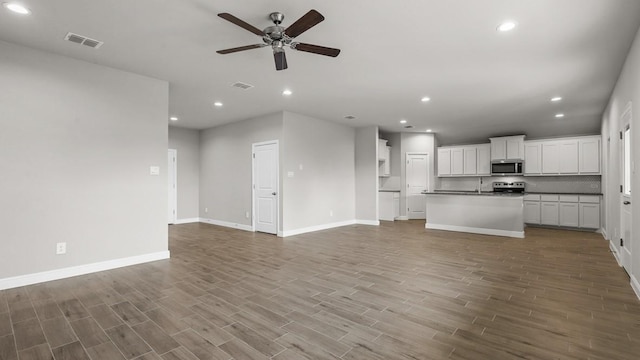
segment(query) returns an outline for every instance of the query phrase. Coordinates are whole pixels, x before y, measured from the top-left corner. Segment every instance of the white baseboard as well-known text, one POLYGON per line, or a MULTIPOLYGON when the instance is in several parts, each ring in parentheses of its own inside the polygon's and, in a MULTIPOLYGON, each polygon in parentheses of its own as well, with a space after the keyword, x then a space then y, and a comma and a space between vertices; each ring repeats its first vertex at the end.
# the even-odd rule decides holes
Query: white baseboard
POLYGON ((619 266, 622 266, 622 263, 616 248, 613 242, 614 241, 609 241, 609 247, 616 261, 619 266))
POLYGON ((356 225, 357 224, 366 225, 378 226, 380 225, 380 221, 372 220, 355 220, 356 225))
POLYGON ((188 218, 184 219, 179 219, 174 222, 175 226, 176 225, 191 223, 196 223, 200 222, 201 219, 199 218, 188 218))
POLYGON ((405 221, 409 220, 408 216, 399 216, 394 219, 401 221, 405 221))
POLYGON ((56 280, 103 271, 144 263, 171 258, 169 250, 159 252, 129 257, 76 266, 60 269, 30 274, 0 279, 0 290, 8 289, 50 281, 56 280))
POLYGON ((215 225, 242 230, 247 231, 253 232, 254 230, 251 225, 247 225, 218 220, 204 218, 200 218, 200 222, 202 222, 215 225))
POLYGON ((357 224, 357 220, 347 220, 349 221, 338 222, 319 225, 303 228, 291 230, 287 230, 282 232, 282 237, 286 237, 291 236, 312 232, 329 229, 344 226, 357 224))
POLYGON ((634 291, 637 297, 640 299, 640 284, 634 275, 630 275, 630 281, 632 288, 634 291))
POLYGON ((605 240, 609 240, 609 238, 605 228, 601 228, 599 231, 602 235, 605 240))
POLYGON ((473 233, 487 235, 505 236, 506 237, 522 238, 526 237, 524 231, 509 231, 505 230, 491 229, 471 227, 462 226, 444 225, 438 224, 426 223, 425 226, 426 229, 431 229, 452 231, 461 232, 473 233))

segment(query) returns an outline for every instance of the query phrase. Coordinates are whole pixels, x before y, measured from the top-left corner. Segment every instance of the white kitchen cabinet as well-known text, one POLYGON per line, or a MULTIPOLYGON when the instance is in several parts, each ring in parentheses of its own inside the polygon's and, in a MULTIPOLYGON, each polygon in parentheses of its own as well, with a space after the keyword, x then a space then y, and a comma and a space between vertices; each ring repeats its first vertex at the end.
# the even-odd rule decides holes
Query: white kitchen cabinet
POLYGON ((469 145, 453 147, 440 147, 437 152, 438 166, 438 176, 442 177, 453 176, 481 176, 490 175, 490 144, 481 144, 477 145, 469 145))
POLYGON ((387 154, 388 156, 386 149, 388 140, 380 139, 378 139, 378 159, 379 161, 383 161, 387 160, 387 154))
POLYGON ((524 222, 528 224, 540 224, 541 220, 541 216, 540 201, 528 201, 524 200, 524 222))
POLYGON ((543 142, 541 147, 542 157, 542 174, 559 174, 559 164, 560 159, 559 154, 559 143, 555 141, 543 142))
POLYGON ((524 160, 524 135, 519 135, 517 136, 513 136, 490 138, 491 144, 491 160, 524 160))
POLYGON ((391 175, 390 160, 391 160, 390 155, 391 147, 385 145, 384 150, 385 154, 385 159, 381 161, 379 161, 379 176, 382 177, 388 177, 391 175))
POLYGON ((579 139, 579 174, 600 174, 600 165, 601 161, 600 156, 600 137, 595 137, 583 138, 579 139))
POLYGON ((464 148, 451 148, 451 175, 464 175, 464 148))
POLYGON ((437 152, 438 170, 438 176, 451 176, 451 148, 438 148, 437 152))
POLYGON ((399 215, 399 205, 400 191, 389 192, 391 191, 379 191, 379 220, 390 221, 394 221, 399 215))
POLYGON ((582 228, 600 229, 600 204, 588 203, 580 203, 579 206, 580 217, 579 220, 579 226, 582 228))
POLYGON ((580 228, 600 229, 600 196, 589 196, 583 195, 579 197, 580 205, 580 228))
POLYGON ((526 142, 524 146, 524 175, 541 174, 542 170, 541 165, 542 156, 541 149, 541 142, 526 142))
POLYGON ((558 172, 561 174, 571 175, 578 174, 579 155, 578 152, 578 139, 572 139, 570 140, 565 140, 559 141, 559 163, 558 172))
POLYGON ((464 147, 463 150, 464 158, 463 167, 463 171, 464 175, 477 175, 477 147, 464 147))
POLYGON ((577 227, 579 226, 579 205, 576 201, 575 203, 569 202, 560 202, 558 206, 559 208, 559 220, 558 222, 560 226, 577 227))
POLYGON ((599 175, 601 171, 600 161, 601 163, 600 149, 601 145, 600 136, 583 136, 585 137, 565 138, 546 140, 526 141, 525 146, 524 175, 528 176, 545 175, 599 175))
POLYGON ((559 210, 557 201, 541 201, 540 205, 541 207, 541 219, 540 223, 544 225, 559 225, 559 210))
POLYGON ((482 144, 476 146, 477 152, 477 160, 476 164, 477 170, 477 175, 484 175, 489 176, 491 171, 491 148, 490 144, 482 144))

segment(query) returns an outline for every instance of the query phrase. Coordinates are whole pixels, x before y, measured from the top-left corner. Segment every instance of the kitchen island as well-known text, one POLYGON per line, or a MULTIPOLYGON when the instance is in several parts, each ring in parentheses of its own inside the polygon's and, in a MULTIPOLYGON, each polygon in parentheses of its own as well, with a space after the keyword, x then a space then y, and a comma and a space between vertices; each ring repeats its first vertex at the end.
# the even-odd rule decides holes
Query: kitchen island
POLYGON ((503 236, 519 238, 524 238, 524 223, 523 194, 513 193, 478 192, 466 191, 437 191, 435 192, 422 192, 427 196, 426 207, 426 221, 425 228, 482 234, 503 236))

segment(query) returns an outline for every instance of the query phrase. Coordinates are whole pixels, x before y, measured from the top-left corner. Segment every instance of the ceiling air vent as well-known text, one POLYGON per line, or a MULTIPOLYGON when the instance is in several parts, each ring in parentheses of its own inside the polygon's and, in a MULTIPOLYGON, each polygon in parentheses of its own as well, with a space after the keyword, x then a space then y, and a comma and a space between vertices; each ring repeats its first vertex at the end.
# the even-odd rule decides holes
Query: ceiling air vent
POLYGON ((69 32, 65 37, 65 40, 75 43, 83 45, 96 49, 100 47, 105 43, 94 39, 93 39, 80 35, 69 32))
POLYGON ((231 85, 233 87, 239 88, 243 90, 247 90, 253 88, 254 86, 252 85, 240 82, 237 82, 231 85))
POLYGON ((403 127, 406 129, 412 129, 415 127, 412 125, 407 125, 403 127))

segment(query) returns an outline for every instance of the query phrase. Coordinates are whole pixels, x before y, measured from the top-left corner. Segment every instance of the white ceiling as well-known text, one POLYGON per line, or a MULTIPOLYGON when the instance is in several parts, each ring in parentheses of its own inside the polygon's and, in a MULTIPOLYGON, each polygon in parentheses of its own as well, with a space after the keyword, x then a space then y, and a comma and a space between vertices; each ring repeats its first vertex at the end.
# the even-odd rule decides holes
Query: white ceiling
POLYGON ((181 118, 171 125, 201 129, 279 111, 287 110, 353 126, 378 125, 385 131, 405 131, 399 121, 404 118, 420 132, 432 128, 441 144, 484 142, 491 136, 525 133, 529 138, 598 133, 600 118, 640 23, 640 0, 405 0, 398 2, 375 0, 325 1, 264 0, 191 0, 169 1, 147 0, 22 0, 33 11, 31 16, 18 16, 0 8, 0 39, 168 81, 170 85, 170 114, 181 118), (285 13, 285 28, 313 7, 327 19, 298 37, 298 41, 342 49, 337 59, 287 49, 288 70, 276 71, 271 50, 265 48, 225 55, 216 54, 217 50, 262 42, 257 36, 216 16, 219 12, 228 12, 261 29, 271 24, 267 15, 275 10, 285 13), (92 49, 62 40, 68 31, 106 42, 100 49, 92 49), (518 27, 511 33, 498 33, 495 28, 505 19, 517 20, 518 27), (246 92, 229 86, 239 80, 256 86, 246 92), (548 101, 555 94, 565 97, 558 105, 548 101), (286 87, 294 92, 289 98, 280 94, 286 87), (213 108, 214 100, 224 102, 223 108, 213 108), (432 102, 422 104, 421 97, 430 95, 432 102), (567 114, 562 120, 554 117, 558 111, 567 114), (356 115, 356 120, 344 120, 345 115, 356 115))

